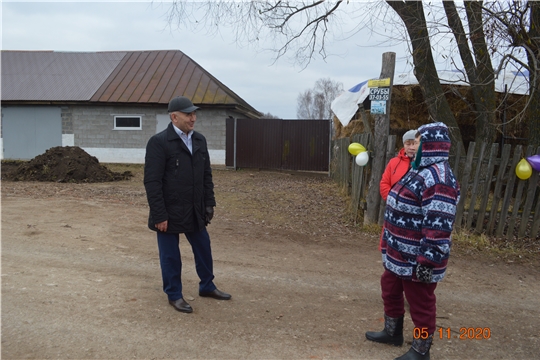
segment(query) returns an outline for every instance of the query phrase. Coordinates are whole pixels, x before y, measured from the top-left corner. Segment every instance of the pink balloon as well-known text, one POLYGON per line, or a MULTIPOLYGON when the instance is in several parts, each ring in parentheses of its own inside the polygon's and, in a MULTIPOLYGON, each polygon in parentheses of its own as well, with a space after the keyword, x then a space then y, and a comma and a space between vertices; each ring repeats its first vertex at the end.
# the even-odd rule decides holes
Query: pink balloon
POLYGON ((540 154, 536 155, 534 155, 527 158, 526 159, 534 170, 540 172, 540 154))

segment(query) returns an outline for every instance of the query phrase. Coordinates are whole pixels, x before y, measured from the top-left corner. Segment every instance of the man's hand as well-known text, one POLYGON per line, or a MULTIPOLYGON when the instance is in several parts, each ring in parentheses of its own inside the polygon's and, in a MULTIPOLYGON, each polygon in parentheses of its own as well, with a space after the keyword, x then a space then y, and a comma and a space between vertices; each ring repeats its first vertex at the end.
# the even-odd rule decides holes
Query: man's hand
POLYGON ((158 231, 162 232, 166 232, 168 227, 168 220, 166 220, 157 224, 155 224, 155 228, 156 227, 158 231))
POLYGON ((416 276, 419 281, 425 283, 431 283, 433 274, 433 268, 424 265, 418 264, 416 270, 416 276))
POLYGON ((205 211, 206 211, 205 221, 205 225, 211 224, 210 223, 213 217, 214 213, 214 208, 212 207, 206 207, 205 211))

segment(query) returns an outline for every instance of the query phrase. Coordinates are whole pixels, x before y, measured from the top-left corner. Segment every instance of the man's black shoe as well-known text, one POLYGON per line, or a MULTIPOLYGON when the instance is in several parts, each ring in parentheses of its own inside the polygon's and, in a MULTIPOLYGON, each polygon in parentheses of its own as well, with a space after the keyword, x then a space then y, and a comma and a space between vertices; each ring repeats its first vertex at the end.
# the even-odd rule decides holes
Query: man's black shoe
POLYGON ((192 307, 182 298, 179 299, 174 301, 169 300, 169 304, 174 307, 176 311, 187 313, 192 313, 193 311, 192 307))
POLYGON ((231 295, 221 291, 216 288, 214 291, 208 292, 199 292, 199 296, 204 297, 211 297, 218 300, 230 300, 232 296, 231 295))

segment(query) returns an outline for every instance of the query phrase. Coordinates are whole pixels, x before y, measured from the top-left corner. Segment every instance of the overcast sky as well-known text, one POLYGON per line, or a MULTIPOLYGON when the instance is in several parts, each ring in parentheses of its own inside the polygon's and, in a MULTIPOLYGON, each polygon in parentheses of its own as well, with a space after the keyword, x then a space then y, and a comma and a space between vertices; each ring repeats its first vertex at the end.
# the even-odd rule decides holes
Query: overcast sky
MULTIPOLYGON (((348 89, 365 80, 378 77, 381 70, 382 54, 388 51, 396 52, 397 59, 396 74, 410 70, 403 59, 407 55, 404 47, 365 46, 370 33, 358 34, 347 40, 330 43, 328 49, 332 55, 324 61, 316 58, 305 70, 294 65, 289 57, 282 58, 273 64, 273 53, 261 52, 249 47, 240 48, 235 42, 235 38, 224 30, 223 36, 207 36, 203 32, 195 33, 184 30, 172 30, 167 26, 166 13, 169 7, 166 1, 156 0, 152 3, 148 1, 112 2, 75 2, 71 1, 35 2, 2 0, 2 50, 102 51, 169 50, 180 50, 197 62, 259 111, 288 119, 296 118, 296 106, 298 94, 314 86, 317 79, 326 78, 341 82, 348 89)), ((371 45, 379 44, 378 40, 370 39, 371 45)))

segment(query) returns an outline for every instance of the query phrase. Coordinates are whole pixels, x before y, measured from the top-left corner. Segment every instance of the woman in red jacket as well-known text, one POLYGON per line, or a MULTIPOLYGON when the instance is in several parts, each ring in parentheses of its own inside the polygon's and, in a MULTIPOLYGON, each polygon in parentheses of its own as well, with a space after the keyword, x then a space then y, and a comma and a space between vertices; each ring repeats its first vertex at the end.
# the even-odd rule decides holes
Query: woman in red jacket
POLYGON ((409 170, 411 166, 411 162, 417 150, 419 142, 419 138, 416 138, 417 130, 408 130, 403 136, 403 141, 404 147, 399 152, 397 156, 391 159, 385 169, 380 182, 380 193, 384 201, 386 201, 389 192, 393 185, 399 181, 409 170))

